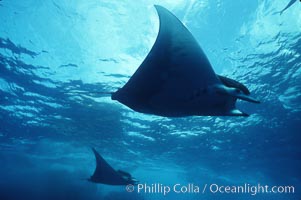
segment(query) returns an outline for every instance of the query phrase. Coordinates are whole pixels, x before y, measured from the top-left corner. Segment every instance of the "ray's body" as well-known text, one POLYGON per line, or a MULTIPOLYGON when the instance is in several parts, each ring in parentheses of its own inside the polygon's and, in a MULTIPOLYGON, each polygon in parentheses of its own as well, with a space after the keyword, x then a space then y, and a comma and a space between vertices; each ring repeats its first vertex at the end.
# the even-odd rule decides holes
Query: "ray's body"
POLYGON ((151 50, 143 62, 126 84, 112 95, 112 99, 116 100, 138 112, 170 117, 179 117, 195 115, 208 116, 222 116, 226 115, 231 116, 246 116, 248 115, 235 108, 236 99, 240 99, 255 103, 259 102, 248 95, 251 93, 244 85, 232 79, 216 75, 209 61, 201 48, 195 39, 185 26, 170 12, 161 6, 156 5, 155 7, 158 13, 160 22, 159 32, 156 41, 151 50))

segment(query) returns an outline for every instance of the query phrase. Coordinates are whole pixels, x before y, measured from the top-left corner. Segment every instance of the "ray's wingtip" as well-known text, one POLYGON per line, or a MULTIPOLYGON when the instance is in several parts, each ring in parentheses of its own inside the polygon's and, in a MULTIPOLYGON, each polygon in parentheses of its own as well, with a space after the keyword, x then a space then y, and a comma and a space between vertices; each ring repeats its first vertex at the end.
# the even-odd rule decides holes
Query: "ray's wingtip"
POLYGON ((98 153, 94 147, 91 147, 92 150, 95 156, 96 157, 98 153))
POLYGON ((162 9, 166 9, 162 6, 157 4, 154 4, 155 9, 159 12, 160 8, 162 11, 162 9))

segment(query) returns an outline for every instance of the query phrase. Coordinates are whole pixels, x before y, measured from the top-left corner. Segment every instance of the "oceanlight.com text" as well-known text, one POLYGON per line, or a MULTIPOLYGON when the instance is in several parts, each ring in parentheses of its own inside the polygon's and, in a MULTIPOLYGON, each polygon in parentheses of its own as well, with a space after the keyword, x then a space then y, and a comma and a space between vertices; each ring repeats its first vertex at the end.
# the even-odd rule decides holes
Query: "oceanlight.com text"
POLYGON ((273 186, 257 184, 258 185, 252 185, 244 183, 246 184, 238 186, 231 185, 233 186, 226 186, 215 184, 213 184, 209 185, 209 191, 212 193, 221 193, 232 194, 230 193, 236 194, 234 193, 243 194, 248 194, 252 195, 268 193, 281 194, 286 193, 284 194, 288 194, 292 193, 293 195, 295 189, 294 186, 273 186))

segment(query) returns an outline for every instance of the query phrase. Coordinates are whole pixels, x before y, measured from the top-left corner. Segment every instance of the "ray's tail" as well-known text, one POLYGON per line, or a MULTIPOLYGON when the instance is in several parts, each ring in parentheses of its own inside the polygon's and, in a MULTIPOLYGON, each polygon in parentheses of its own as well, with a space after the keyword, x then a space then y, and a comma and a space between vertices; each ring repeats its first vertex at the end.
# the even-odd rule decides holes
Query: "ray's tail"
POLYGON ((96 92, 92 91, 93 92, 87 91, 67 91, 62 93, 67 94, 83 94, 90 95, 88 94, 92 95, 96 95, 94 94, 100 95, 106 97, 106 96, 110 96, 115 92, 100 92, 94 91, 96 92))

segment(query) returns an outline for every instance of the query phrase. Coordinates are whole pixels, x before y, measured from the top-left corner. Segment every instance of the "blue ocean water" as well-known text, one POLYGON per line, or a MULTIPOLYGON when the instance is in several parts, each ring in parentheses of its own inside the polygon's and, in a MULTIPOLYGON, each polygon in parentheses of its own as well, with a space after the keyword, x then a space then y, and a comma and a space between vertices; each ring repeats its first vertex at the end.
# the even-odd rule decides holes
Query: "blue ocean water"
POLYGON ((300 144, 301 112, 301 6, 298 1, 281 15, 277 12, 283 9, 289 1, 260 0, 256 1, 232 0, 217 1, 201 0, 143 0, 139 1, 125 0, 70 1, 2 0, 0 4, 0 200, 17 199, 138 199, 272 199, 299 200, 301 196, 301 148, 300 144), (199 42, 217 73, 239 80, 249 88, 253 96, 261 100, 260 105, 238 102, 238 108, 252 115, 248 117, 199 117, 169 118, 137 113, 100 93, 114 91, 123 86, 144 59, 155 41, 160 24, 153 4, 160 4, 174 13, 188 28, 199 42), (110 186, 91 183, 85 180, 94 172, 95 162, 91 147, 95 147, 114 168, 128 171, 143 184, 150 186, 173 186, 177 184, 199 186, 200 192, 171 192, 165 195, 160 192, 138 190, 128 193, 123 186, 110 186), (245 184, 252 186, 260 185, 277 186, 294 186, 294 192, 262 193, 247 192, 243 194, 210 191, 210 186, 240 186, 245 184))

